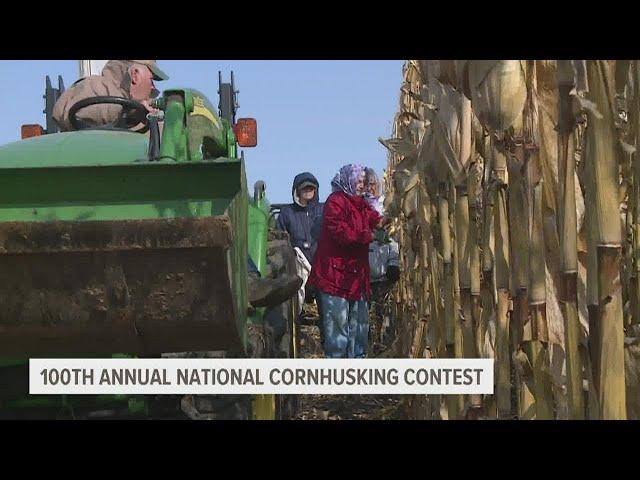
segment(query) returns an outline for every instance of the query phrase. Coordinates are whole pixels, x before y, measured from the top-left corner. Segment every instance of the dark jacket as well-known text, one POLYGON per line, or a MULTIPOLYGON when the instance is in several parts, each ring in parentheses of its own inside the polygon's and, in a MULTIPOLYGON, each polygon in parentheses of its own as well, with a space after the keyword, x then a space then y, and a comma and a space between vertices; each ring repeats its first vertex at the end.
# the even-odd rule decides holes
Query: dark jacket
POLYGON ((362 197, 352 196, 342 192, 334 192, 328 197, 325 205, 317 255, 313 263, 310 277, 308 283, 325 293, 354 301, 370 297, 371 293, 370 284, 369 245, 373 240, 373 231, 381 217, 362 197))
POLYGON ((300 249, 311 264, 317 248, 317 237, 312 236, 312 227, 320 221, 322 217, 323 204, 318 201, 319 193, 318 189, 319 185, 317 180, 311 173, 305 172, 297 175, 294 179, 292 189, 292 195, 294 202, 289 205, 282 207, 278 219, 277 228, 288 232, 290 237, 292 246, 300 249), (316 187, 316 196, 305 206, 300 205, 297 195, 297 188, 305 182, 312 182, 316 187))

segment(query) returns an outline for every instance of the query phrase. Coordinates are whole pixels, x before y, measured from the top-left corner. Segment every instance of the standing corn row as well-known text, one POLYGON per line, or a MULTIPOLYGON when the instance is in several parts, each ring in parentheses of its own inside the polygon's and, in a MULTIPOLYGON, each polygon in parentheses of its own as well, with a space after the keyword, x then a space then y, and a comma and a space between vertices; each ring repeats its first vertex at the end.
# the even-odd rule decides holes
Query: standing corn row
POLYGON ((495 395, 440 398, 411 397, 409 404, 412 418, 476 418, 480 416, 504 418, 639 418, 638 395, 630 396, 626 390, 639 389, 640 259, 640 163, 633 147, 640 143, 640 65, 598 61, 411 61, 406 63, 392 139, 380 140, 389 150, 386 203, 387 213, 397 218, 394 229, 400 240, 402 273, 395 300, 401 327, 396 355, 415 357, 486 357, 495 358, 495 395), (619 128, 621 105, 630 111, 627 130, 619 128))

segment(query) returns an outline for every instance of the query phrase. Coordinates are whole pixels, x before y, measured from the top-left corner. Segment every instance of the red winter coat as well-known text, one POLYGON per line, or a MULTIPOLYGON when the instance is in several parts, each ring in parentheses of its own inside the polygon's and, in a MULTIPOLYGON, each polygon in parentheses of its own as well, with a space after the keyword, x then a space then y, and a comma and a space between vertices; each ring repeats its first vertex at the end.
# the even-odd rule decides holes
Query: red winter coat
POLYGON ((321 230, 317 250, 312 267, 309 283, 325 293, 352 301, 359 301, 364 295, 367 299, 372 292, 370 291, 368 248, 373 236, 373 230, 382 217, 361 197, 351 196, 341 192, 334 192, 327 199, 324 207, 321 230))

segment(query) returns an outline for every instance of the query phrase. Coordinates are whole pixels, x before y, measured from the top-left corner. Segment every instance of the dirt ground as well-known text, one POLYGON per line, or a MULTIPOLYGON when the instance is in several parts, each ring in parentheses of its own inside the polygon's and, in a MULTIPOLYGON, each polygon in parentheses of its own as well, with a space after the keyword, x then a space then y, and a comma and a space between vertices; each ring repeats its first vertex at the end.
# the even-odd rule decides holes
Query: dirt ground
MULTIPOLYGON (((301 420, 394 420, 403 419, 403 410, 401 404, 401 396, 377 395, 301 395, 299 399, 299 409, 296 419, 301 420)), ((320 339, 319 330, 317 326, 318 317, 316 311, 310 311, 309 315, 305 317, 304 324, 298 327, 298 334, 300 341, 300 357, 305 358, 322 358, 323 354, 320 339)), ((370 359, 384 351, 384 346, 373 342, 370 346, 370 359)))

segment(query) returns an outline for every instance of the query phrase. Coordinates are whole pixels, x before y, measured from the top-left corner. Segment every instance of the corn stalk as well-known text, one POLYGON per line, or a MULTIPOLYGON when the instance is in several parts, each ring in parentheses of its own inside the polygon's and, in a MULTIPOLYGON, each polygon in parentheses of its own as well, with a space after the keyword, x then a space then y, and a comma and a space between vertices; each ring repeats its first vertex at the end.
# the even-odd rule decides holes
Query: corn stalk
POLYGON ((509 280, 509 234, 507 210, 507 166, 505 154, 494 147, 493 152, 493 160, 494 178, 496 182, 494 205, 495 253, 495 267, 497 298, 496 336, 496 396, 498 416, 502 418, 510 417, 512 413, 511 400, 511 363, 509 333, 509 311, 510 303, 509 280))
POLYGON ((586 151, 586 167, 593 177, 593 195, 588 196, 589 202, 588 212, 593 215, 592 242, 596 246, 598 307, 595 325, 597 330, 589 335, 596 335, 594 375, 598 391, 600 419, 626 419, 624 355, 624 334, 620 277, 620 265, 622 244, 618 197, 619 173, 613 115, 613 94, 609 65, 606 61, 590 60, 586 62, 590 88, 586 97, 597 106, 598 112, 587 110, 586 151))
POLYGON ((546 315, 545 248, 543 230, 543 182, 541 181, 533 190, 533 205, 531 239, 531 248, 529 268, 529 308, 531 316, 531 336, 529 341, 525 342, 524 348, 532 368, 532 389, 535 400, 536 420, 553 419, 553 399, 549 377, 548 354, 548 329, 546 315))
POLYGON ((578 315, 577 280, 578 273, 576 200, 575 195, 575 163, 571 146, 573 146, 572 137, 575 126, 572 110, 572 100, 569 93, 575 87, 573 68, 569 62, 559 60, 558 65, 559 114, 558 125, 558 154, 561 204, 560 209, 560 227, 562 274, 562 286, 560 292, 560 301, 563 312, 565 332, 565 346, 567 377, 567 388, 570 419, 581 420, 585 417, 582 365, 579 349, 581 333, 578 315))

